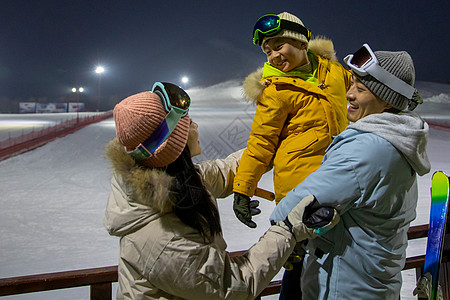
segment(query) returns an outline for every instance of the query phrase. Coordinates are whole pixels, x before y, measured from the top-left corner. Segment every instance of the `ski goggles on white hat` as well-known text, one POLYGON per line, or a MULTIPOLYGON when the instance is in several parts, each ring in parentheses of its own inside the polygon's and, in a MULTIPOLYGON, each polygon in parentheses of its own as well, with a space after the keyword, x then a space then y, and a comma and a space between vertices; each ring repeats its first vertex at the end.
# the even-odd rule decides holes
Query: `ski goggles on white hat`
POLYGON ((410 100, 408 106, 408 110, 414 110, 417 106, 423 102, 416 89, 381 67, 374 53, 368 44, 364 44, 360 49, 353 54, 348 55, 344 58, 344 62, 350 67, 353 72, 362 77, 369 75, 373 76, 377 80, 403 96, 410 100))
POLYGON ((187 115, 190 105, 191 100, 187 93, 182 89, 174 84, 163 82, 155 82, 151 91, 159 96, 165 109, 168 113, 162 121, 149 137, 132 151, 127 151, 132 157, 138 160, 145 160, 152 156, 156 149, 164 143, 175 128, 181 118, 187 115))
POLYGON ((254 26, 253 33, 253 43, 260 46, 264 38, 276 35, 279 32, 284 29, 293 31, 304 35, 307 39, 309 41, 311 37, 311 32, 306 28, 300 24, 283 19, 282 19, 277 15, 273 14, 269 14, 263 16, 259 18, 254 26))

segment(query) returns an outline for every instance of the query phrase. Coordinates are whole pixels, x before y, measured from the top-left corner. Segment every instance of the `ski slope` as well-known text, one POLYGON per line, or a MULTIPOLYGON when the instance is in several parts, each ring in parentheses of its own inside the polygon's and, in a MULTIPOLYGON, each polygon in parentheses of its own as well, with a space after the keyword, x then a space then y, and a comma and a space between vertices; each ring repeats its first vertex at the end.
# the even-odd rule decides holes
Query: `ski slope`
MULTIPOLYGON (((118 239, 109 236, 103 227, 102 220, 110 188, 111 169, 103 154, 105 145, 115 136, 114 120, 109 119, 86 127, 72 134, 29 152, 0 162, 0 277, 7 277, 115 265, 118 257, 118 239)), ((208 88, 187 90, 193 100, 190 115, 199 125, 200 139, 203 152, 196 160, 211 159, 222 157, 245 146, 255 108, 242 100, 242 86, 237 82, 228 82, 208 88)), ((219 201, 222 224, 229 251, 244 250, 254 244, 269 226, 268 218, 274 206, 272 202, 261 200, 262 214, 254 218, 258 225, 256 229, 249 229, 235 218, 232 208, 232 196, 219 201)), ((447 153, 450 148, 450 131, 431 128, 428 151, 433 171, 419 179, 419 203, 417 209, 417 217, 413 225, 427 224, 429 219, 431 174, 438 169, 450 172, 450 157, 447 153)), ((449 122, 450 86, 431 83, 420 83, 419 87, 425 98, 425 103, 417 111, 427 117, 445 122, 449 122)), ((71 114, 47 115, 0 115, 0 140, 23 130, 34 130, 48 123, 57 122, 57 118, 73 118, 71 114)), ((89 291, 88 287, 4 297, 5 299, 89 299, 89 291)), ((415 286, 415 274, 414 270, 403 272, 402 299, 414 299, 412 292, 415 286)), ((426 240, 410 241, 407 256, 425 254, 426 240)), ((272 175, 271 171, 261 179, 259 186, 273 192, 272 175)), ((278 299, 277 294, 263 299, 278 299)), ((280 273, 276 278, 282 278, 280 273)))

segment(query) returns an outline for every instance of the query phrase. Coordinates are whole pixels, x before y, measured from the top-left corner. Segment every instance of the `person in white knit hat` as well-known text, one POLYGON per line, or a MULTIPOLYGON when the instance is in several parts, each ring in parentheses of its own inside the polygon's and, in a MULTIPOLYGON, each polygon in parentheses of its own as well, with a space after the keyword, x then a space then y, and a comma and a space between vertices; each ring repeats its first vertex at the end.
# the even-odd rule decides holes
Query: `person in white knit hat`
POLYGON ((270 218, 274 221, 282 220, 301 199, 312 194, 320 205, 334 207, 341 214, 341 223, 319 238, 307 242, 307 253, 304 259, 301 282, 303 299, 353 299, 398 300, 402 284, 401 271, 405 263, 407 243, 407 232, 411 222, 416 216, 416 207, 418 198, 417 175, 421 176, 429 172, 431 167, 426 151, 429 127, 423 119, 412 111, 422 100, 414 87, 415 71, 411 56, 405 51, 374 51, 365 43, 362 48, 344 59, 353 74, 352 85, 346 96, 349 103, 347 118, 353 123, 333 140, 326 153, 319 169, 310 175, 284 198, 274 210, 270 218))
MULTIPOLYGON (((249 75, 244 82, 244 91, 247 99, 256 105, 256 111, 246 149, 243 154, 240 166, 233 185, 235 214, 240 221, 250 227, 257 227, 251 216, 259 213, 258 200, 251 200, 260 179, 272 162, 274 166, 274 178, 275 202, 278 203, 289 191, 300 183, 312 172, 318 169, 326 148, 332 142, 332 138, 344 130, 349 123, 346 117, 347 102, 345 96, 350 85, 351 75, 337 60, 332 41, 324 38, 311 39, 311 33, 299 18, 287 12, 265 15, 258 19, 253 29, 253 44, 260 46, 267 58, 264 67, 249 75)), ((287 266, 281 294, 290 293, 284 285, 290 275, 295 276, 294 283, 299 281, 300 263, 301 255, 297 252, 287 266)), ((298 296, 300 292, 298 283, 292 294, 298 296)))

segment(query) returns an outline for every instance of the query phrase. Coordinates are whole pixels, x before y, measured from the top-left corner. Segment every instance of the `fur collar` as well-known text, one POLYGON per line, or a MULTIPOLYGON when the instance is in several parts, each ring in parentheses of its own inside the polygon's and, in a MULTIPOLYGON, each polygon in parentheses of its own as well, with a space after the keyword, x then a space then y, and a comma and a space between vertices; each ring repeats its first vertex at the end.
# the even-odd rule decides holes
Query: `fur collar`
POLYGON ((127 196, 127 201, 139 203, 151 207, 157 213, 166 213, 173 210, 174 199, 169 190, 174 182, 174 178, 166 174, 163 170, 141 166, 129 155, 125 151, 123 147, 115 137, 106 147, 106 157, 110 162, 116 179, 119 184, 123 194, 127 196))
MULTIPOLYGON (((246 77, 243 84, 244 93, 244 97, 247 101, 255 103, 262 93, 265 87, 265 82, 261 80, 262 78, 263 68, 260 68, 246 77)), ((336 52, 335 54, 334 46, 331 40, 321 37, 313 39, 309 42, 308 49, 316 55, 322 57, 331 61, 337 61, 336 52)))
POLYGON ((317 55, 327 59, 331 61, 337 61, 336 52, 335 52, 333 43, 331 40, 324 37, 319 37, 314 39, 313 39, 309 42, 308 49, 317 55))

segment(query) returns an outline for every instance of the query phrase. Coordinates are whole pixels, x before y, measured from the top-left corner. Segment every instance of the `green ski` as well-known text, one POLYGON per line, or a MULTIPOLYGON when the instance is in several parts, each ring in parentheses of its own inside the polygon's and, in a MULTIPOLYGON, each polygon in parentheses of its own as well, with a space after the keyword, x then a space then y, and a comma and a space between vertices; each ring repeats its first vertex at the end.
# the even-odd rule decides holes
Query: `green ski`
POLYGON ((449 189, 449 177, 444 173, 439 171, 434 173, 432 179, 431 198, 430 219, 424 268, 423 275, 418 282, 417 287, 413 294, 419 294, 419 297, 425 297, 432 300, 441 299, 442 295, 439 288, 439 269, 441 262, 444 243, 444 237, 446 226, 448 211, 449 189))

